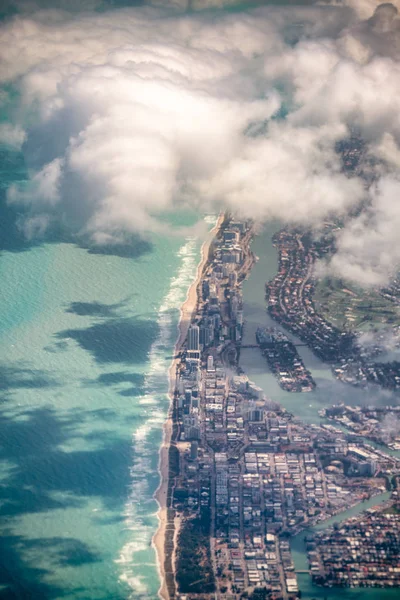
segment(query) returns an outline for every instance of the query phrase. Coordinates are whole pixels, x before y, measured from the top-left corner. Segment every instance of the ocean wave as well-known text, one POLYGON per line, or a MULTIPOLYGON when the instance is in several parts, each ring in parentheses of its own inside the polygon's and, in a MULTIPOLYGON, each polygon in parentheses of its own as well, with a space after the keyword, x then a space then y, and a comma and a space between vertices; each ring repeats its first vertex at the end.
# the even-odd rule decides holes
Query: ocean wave
POLYGON ((146 577, 141 570, 152 563, 141 561, 136 555, 148 549, 157 524, 153 497, 154 489, 150 489, 151 478, 156 450, 151 435, 162 430, 169 404, 168 389, 168 375, 167 358, 176 341, 180 307, 185 300, 188 289, 194 279, 199 258, 199 241, 195 238, 189 236, 179 250, 180 265, 177 274, 171 278, 168 291, 159 309, 157 320, 159 333, 149 352, 149 369, 145 378, 144 393, 138 400, 139 404, 152 407, 148 410, 149 416, 135 431, 132 438, 133 462, 130 470, 131 478, 128 500, 125 507, 125 527, 134 533, 134 539, 124 545, 116 562, 124 566, 119 581, 126 583, 132 591, 131 598, 149 598, 151 593, 150 585, 154 589, 154 572, 146 577))

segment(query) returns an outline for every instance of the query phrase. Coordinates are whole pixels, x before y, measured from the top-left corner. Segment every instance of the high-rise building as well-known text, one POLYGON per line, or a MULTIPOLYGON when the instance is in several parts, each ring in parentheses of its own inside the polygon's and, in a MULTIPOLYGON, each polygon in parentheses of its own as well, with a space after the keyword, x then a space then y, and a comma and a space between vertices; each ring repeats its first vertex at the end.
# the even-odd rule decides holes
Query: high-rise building
POLYGON ((214 329, 218 329, 220 327, 221 323, 221 318, 219 313, 212 315, 212 321, 214 329))
POLYGON ((239 234, 237 231, 229 230, 225 230, 223 234, 223 238, 225 243, 237 243, 239 240, 239 234))
POLYGON ((264 419, 264 412, 262 409, 254 408, 250 410, 249 409, 248 417, 250 422, 262 422, 264 419))
POLYGON ((185 396, 183 404, 184 414, 189 414, 191 408, 192 396, 191 390, 187 390, 186 392, 185 390, 185 396))
POLYGON ((231 296, 230 305, 231 318, 235 318, 236 317, 239 305, 239 301, 236 295, 231 296))
POLYGON ((200 327, 199 338, 200 344, 204 346, 208 346, 213 342, 214 338, 214 329, 211 323, 207 325, 203 325, 200 327))
POLYGON ((187 349, 190 351, 199 351, 199 327, 196 325, 192 325, 189 327, 188 334, 188 342, 187 349))
POLYGON ((196 460, 198 456, 198 443, 197 441, 193 441, 191 442, 190 451, 190 459, 192 460, 196 460))
POLYGON ((205 345, 209 346, 209 345, 213 343, 214 339, 214 328, 211 326, 210 325, 207 329, 205 337, 205 345))
POLYGON ((232 288, 237 285, 237 275, 236 271, 232 271, 234 272, 229 273, 229 286, 232 288))
POLYGON ((206 331, 209 328, 204 324, 200 326, 199 331, 199 341, 200 345, 204 346, 205 345, 206 331))
POLYGON ((202 283, 202 292, 203 300, 205 300, 209 297, 210 293, 210 284, 208 280, 206 279, 204 279, 202 283))
POLYGON ((200 427, 197 425, 190 427, 189 435, 190 439, 199 440, 200 438, 200 427))

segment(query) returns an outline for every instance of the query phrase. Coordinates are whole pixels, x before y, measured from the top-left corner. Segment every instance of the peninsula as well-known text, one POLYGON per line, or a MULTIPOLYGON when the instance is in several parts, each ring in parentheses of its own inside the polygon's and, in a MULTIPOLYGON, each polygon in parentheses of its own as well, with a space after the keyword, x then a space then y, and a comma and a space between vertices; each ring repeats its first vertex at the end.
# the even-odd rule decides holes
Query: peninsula
POLYGON ((283 229, 274 236, 274 243, 278 250, 279 262, 278 272, 274 279, 266 284, 267 309, 270 316, 286 329, 298 337, 323 361, 331 364, 333 374, 341 381, 357 386, 377 385, 390 390, 400 389, 400 361, 380 362, 371 359, 362 347, 355 331, 348 329, 340 329, 332 323, 316 309, 314 301, 315 283, 314 269, 316 260, 328 252, 330 240, 329 231, 317 241, 313 240, 309 233, 302 230, 290 229, 283 229))
POLYGON ((300 597, 297 579, 289 542, 290 536, 387 490, 400 471, 400 461, 358 439, 355 443, 350 436, 331 425, 305 425, 269 398, 240 371, 239 360, 244 323, 241 285, 255 261, 250 246, 253 235, 253 222, 242 222, 227 214, 220 219, 213 240, 207 245, 194 287, 193 313, 184 312, 174 361, 171 368, 171 411, 166 426, 160 465, 162 480, 158 493, 160 508, 160 527, 155 540, 163 582, 160 598, 195 600, 257 598, 286 599, 300 597))

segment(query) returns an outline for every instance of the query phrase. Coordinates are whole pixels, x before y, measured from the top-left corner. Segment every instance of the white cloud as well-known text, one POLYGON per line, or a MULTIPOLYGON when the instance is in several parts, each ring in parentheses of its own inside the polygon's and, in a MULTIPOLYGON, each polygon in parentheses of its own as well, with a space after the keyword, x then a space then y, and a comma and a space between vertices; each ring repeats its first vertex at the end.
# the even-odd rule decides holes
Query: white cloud
MULTIPOLYGON (((86 220, 79 225, 92 232, 157 228, 156 214, 187 198, 186 191, 195 181, 209 177, 239 154, 248 141, 243 132, 249 123, 270 118, 279 107, 279 96, 256 87, 254 75, 263 66, 253 53, 263 53, 278 38, 264 35, 271 29, 268 21, 254 28, 254 19, 244 19, 238 25, 234 19, 225 19, 216 29, 207 21, 186 18, 173 21, 175 30, 171 34, 171 24, 162 21, 155 41, 150 31, 160 14, 147 11, 124 11, 55 23, 18 19, 0 33, 0 49, 13 41, 20 42, 3 66, 3 80, 19 76, 23 104, 28 106, 39 100, 42 131, 58 129, 54 144, 58 151, 60 137, 66 140, 61 156, 51 157, 61 165, 57 183, 61 196, 62 212, 75 220, 76 202, 71 201, 71 195, 84 199, 86 220)), ((14 202, 31 197, 33 213, 39 204, 36 192, 14 190, 10 191, 14 202)), ((52 146, 53 140, 46 140, 46 154, 52 146)))
POLYGON ((59 183, 62 167, 62 159, 57 159, 45 165, 42 170, 35 174, 32 178, 29 186, 25 189, 13 184, 9 189, 8 196, 10 203, 16 202, 22 204, 29 204, 33 202, 43 207, 52 206, 58 203, 60 199, 59 188, 59 183))
POLYGON ((364 196, 364 188, 358 180, 345 177, 340 171, 339 160, 333 149, 334 143, 344 135, 345 129, 341 127, 333 128, 300 128, 292 129, 291 125, 271 124, 268 137, 257 139, 247 146, 242 155, 233 159, 225 169, 221 169, 213 178, 201 184, 200 191, 203 196, 211 195, 246 216, 250 214, 260 220, 278 217, 289 223, 298 223, 314 225, 331 215, 345 214, 348 209, 364 196))
POLYGON ((43 11, 11 20, 0 27, 0 81, 17 84, 22 97, 15 131, 22 131, 23 115, 37 109, 36 124, 28 128, 24 152, 34 174, 29 186, 10 189, 10 201, 28 206, 26 228, 30 236, 58 218, 75 232, 88 233, 98 240, 117 238, 124 232, 159 229, 158 214, 187 202, 207 210, 220 205, 263 220, 270 218, 315 225, 335 215, 344 215, 364 199, 370 210, 352 221, 339 233, 339 252, 328 268, 336 272, 344 267, 348 276, 365 283, 379 282, 396 267, 400 252, 388 252, 388 244, 396 244, 391 224, 398 218, 395 193, 400 151, 400 73, 396 53, 388 50, 387 37, 397 39, 397 18, 395 10, 383 8, 368 23, 342 22, 350 14, 347 8, 260 8, 240 14, 214 13, 180 14, 149 7, 70 16, 60 11, 43 11), (348 126, 358 126, 372 152, 384 161, 376 172, 384 178, 375 191, 366 192, 363 180, 344 176, 334 146, 348 134, 348 126), (272 118, 278 110, 287 112, 286 118, 272 118))
POLYGON ((26 138, 26 134, 22 127, 18 126, 14 126, 8 123, 0 123, 0 144, 5 145, 17 150, 21 149, 22 145, 26 138))
POLYGON ((337 251, 327 266, 328 272, 337 276, 355 281, 367 287, 384 285, 390 277, 395 276, 400 260, 400 246, 398 241, 400 228, 400 179, 395 179, 391 177, 384 177, 371 192, 372 201, 369 207, 362 214, 355 218, 341 230, 337 238, 338 247, 337 251))

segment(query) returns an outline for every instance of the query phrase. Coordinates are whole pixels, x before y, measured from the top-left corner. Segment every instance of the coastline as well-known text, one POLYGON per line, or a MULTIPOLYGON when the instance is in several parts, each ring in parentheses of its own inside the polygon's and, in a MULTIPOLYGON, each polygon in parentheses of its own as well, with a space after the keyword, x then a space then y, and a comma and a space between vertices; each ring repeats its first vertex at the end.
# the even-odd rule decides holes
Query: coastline
MULTIPOLYGON (((167 523, 167 501, 169 470, 168 454, 172 435, 172 404, 176 381, 176 371, 179 360, 177 356, 185 342, 192 315, 197 305, 197 292, 201 279, 203 271, 208 259, 211 243, 219 230, 224 220, 225 214, 220 212, 216 224, 209 232, 201 248, 201 257, 197 267, 196 276, 188 290, 186 298, 180 309, 180 316, 178 326, 178 334, 174 349, 174 356, 168 370, 170 403, 166 420, 163 426, 163 437, 159 452, 159 462, 158 469, 160 477, 160 483, 154 495, 159 507, 157 513, 157 517, 159 522, 157 530, 152 539, 152 545, 156 552, 157 566, 161 583, 159 588, 158 595, 161 600, 169 600, 169 596, 165 576, 165 560, 166 556, 164 546, 167 523)), ((177 530, 173 536, 177 536, 177 530)))
MULTIPOLYGON (((247 541, 246 532, 237 519, 228 523, 219 518, 218 507, 225 506, 229 493, 228 478, 221 475, 232 465, 232 478, 236 483, 232 497, 237 514, 240 509, 240 496, 248 486, 235 475, 247 468, 246 453, 242 458, 237 450, 239 443, 247 449, 251 433, 251 451, 264 457, 263 448, 282 451, 282 463, 286 462, 286 455, 295 463, 296 472, 304 474, 296 488, 303 513, 302 536, 308 525, 323 528, 338 515, 344 517, 350 501, 353 510, 359 508, 366 491, 376 497, 381 494, 382 482, 378 477, 366 483, 363 478, 355 485, 340 487, 334 513, 321 510, 314 518, 321 518, 320 524, 307 522, 307 514, 315 514, 316 495, 323 496, 330 508, 328 482, 342 483, 340 479, 326 479, 320 457, 326 452, 329 458, 337 458, 337 437, 317 426, 313 428, 294 417, 278 404, 275 411, 283 433, 277 441, 266 420, 267 400, 248 378, 242 380, 232 376, 232 372, 243 373, 239 364, 244 319, 241 287, 256 259, 250 245, 254 231, 249 223, 234 222, 228 214, 207 236, 207 241, 203 244, 195 281, 188 288, 186 299, 182 305, 174 357, 170 369, 170 407, 164 430, 163 446, 160 451, 160 493, 164 484, 164 493, 159 502, 159 528, 153 542, 157 552, 161 586, 157 594, 161 600, 170 600, 178 595, 177 576, 182 594, 216 596, 228 592, 235 596, 237 591, 234 565, 230 563, 231 531, 257 552, 260 546, 247 541), (214 329, 215 304, 219 313, 218 333, 210 344, 204 336, 205 348, 200 347, 200 358, 187 350, 188 327, 193 320, 203 334, 210 323, 214 329), (221 433, 221 415, 212 415, 213 410, 243 416, 247 401, 264 411, 253 415, 246 411, 241 427, 232 427, 232 420, 228 423, 234 431, 221 433), (309 491, 307 472, 320 473, 311 486, 314 492, 309 491), (252 423, 263 419, 266 424, 257 430, 252 423), (228 452, 233 448, 236 453, 228 467, 228 452), (187 443, 194 439, 201 440, 192 446, 187 443), (225 267, 225 263, 236 263, 234 268, 225 267), (243 389, 244 380, 249 383, 249 389, 243 389), (215 456, 222 450, 228 450, 225 455, 215 456), (303 461, 302 454, 312 457, 303 461), (219 424, 215 428, 206 423, 219 424)), ((293 537, 299 530, 301 519, 289 521, 294 516, 293 504, 284 512, 286 489, 278 471, 283 470, 276 459, 271 463, 268 457, 267 469, 271 468, 274 481, 279 480, 277 499, 281 498, 281 522, 273 539, 260 544, 268 552, 272 549, 277 557, 273 583, 284 597, 300 591, 290 547, 278 534, 284 526, 293 537)), ((241 588, 251 589, 260 580, 246 564, 241 574, 241 588)), ((265 468, 262 457, 260 468, 255 468, 258 485, 263 486, 265 468)), ((339 450, 347 456, 347 439, 340 439, 339 450)), ((260 501, 252 495, 249 505, 259 510, 260 501)), ((274 522, 275 512, 270 511, 264 524, 274 522)), ((260 522, 248 525, 258 534, 260 522)), ((269 500, 275 489, 266 489, 269 500)), ((393 461, 387 468, 396 469, 393 461)))

